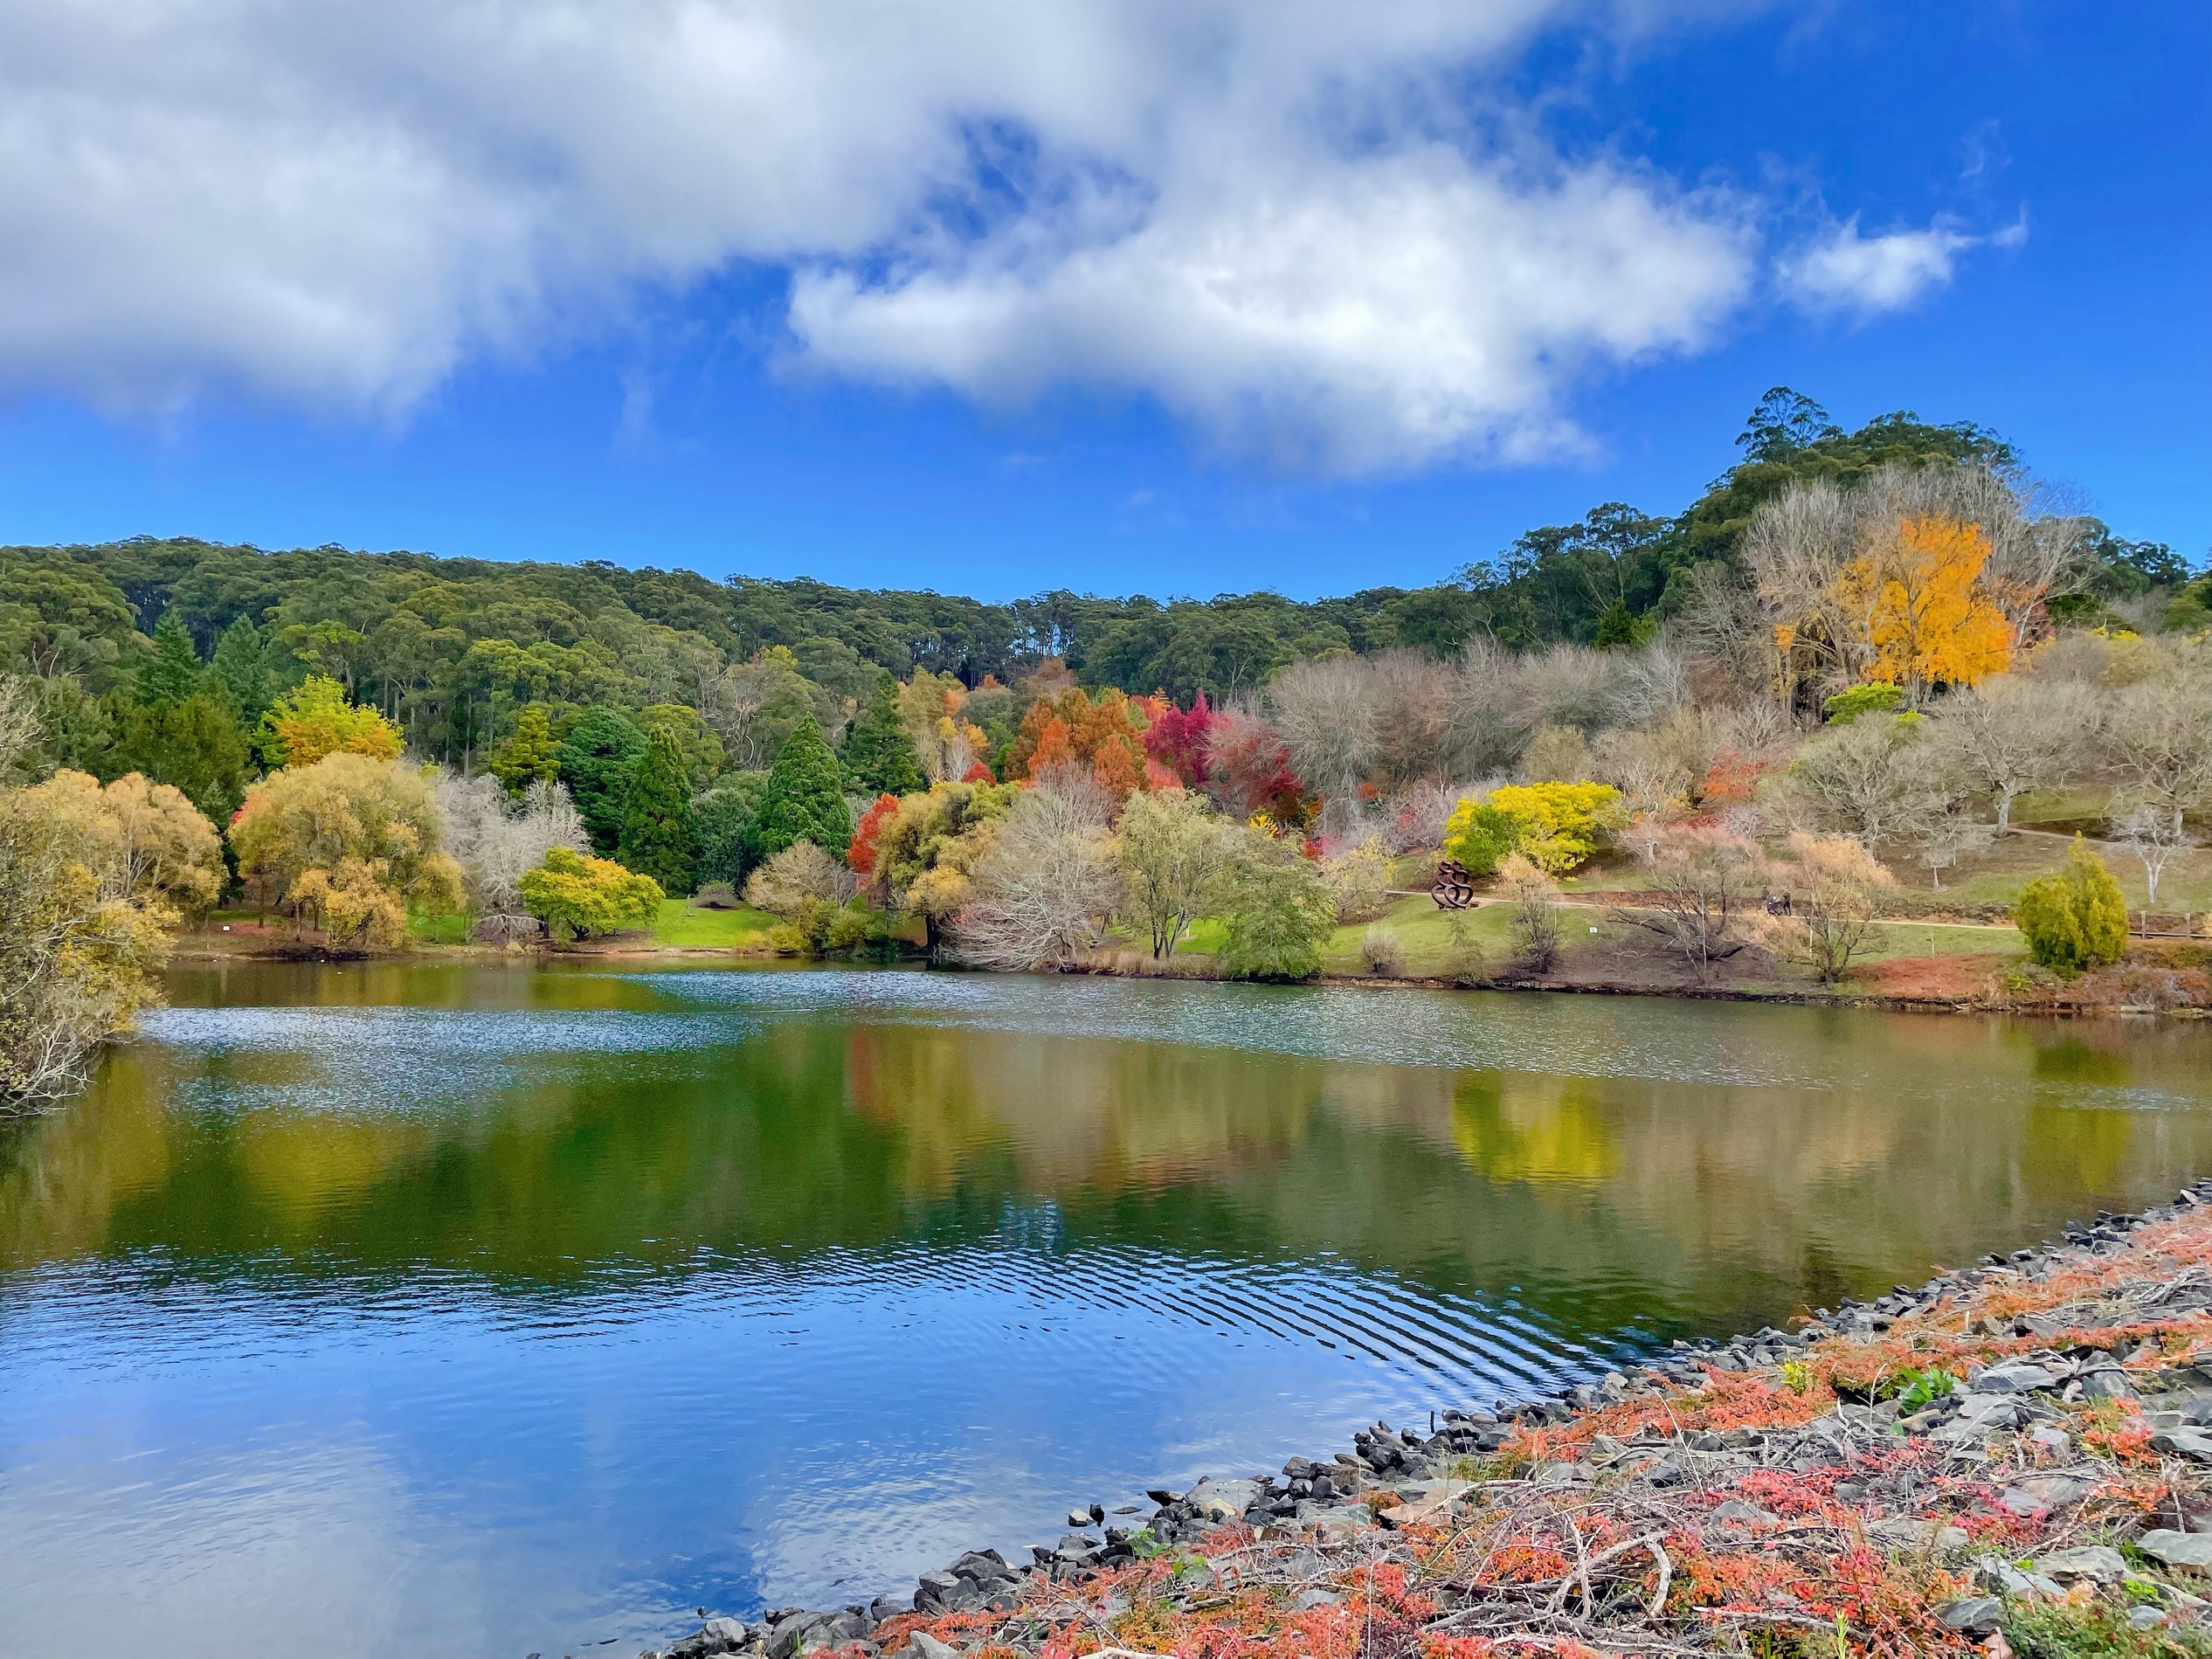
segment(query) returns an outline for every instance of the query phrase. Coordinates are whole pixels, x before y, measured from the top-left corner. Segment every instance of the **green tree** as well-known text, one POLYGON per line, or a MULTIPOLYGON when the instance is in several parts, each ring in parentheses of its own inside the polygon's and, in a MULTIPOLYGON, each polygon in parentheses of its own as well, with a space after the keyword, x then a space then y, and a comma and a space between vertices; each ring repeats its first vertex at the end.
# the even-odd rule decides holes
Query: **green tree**
POLYGON ((1155 961, 1170 957, 1185 928, 1214 895, 1228 844, 1221 821, 1209 811, 1204 795, 1177 789, 1130 796, 1119 825, 1117 852, 1124 888, 1123 913, 1145 929, 1155 961))
POLYGON ((2126 902, 2118 883, 2101 860, 2078 834, 2070 847, 2063 869, 2029 882, 2015 906, 2015 918, 2037 963, 2063 973, 2115 963, 2125 950, 2127 928, 2126 902))
POLYGON ((1318 947, 1338 925, 1334 896, 1317 865, 1294 849, 1255 831, 1241 830, 1216 888, 1227 933, 1219 959, 1234 978, 1292 981, 1310 977, 1320 969, 1318 947))
POLYGON ((751 836, 769 776, 766 770, 724 773, 712 789, 694 798, 690 806, 695 849, 694 878, 701 886, 719 881, 740 888, 752 867, 751 836))
POLYGON ((528 911, 545 923, 552 937, 560 942, 652 923, 665 895, 656 881, 611 861, 597 859, 562 847, 549 849, 542 866, 522 875, 518 888, 528 911))
POLYGON ((686 770, 691 791, 704 791, 728 764, 725 746, 696 709, 682 703, 661 702, 643 708, 636 717, 638 727, 650 737, 656 731, 666 731, 674 742, 686 770))
POLYGON ((887 793, 902 796, 923 790, 928 785, 917 762, 913 743, 902 717, 897 698, 897 683, 888 674, 881 674, 847 735, 841 759, 849 792, 871 796, 887 793))
POLYGON ((208 671, 211 678, 232 701, 241 723, 249 729, 258 722, 280 692, 288 688, 277 649, 248 617, 241 614, 219 637, 208 671))
POLYGON ((190 633, 174 607, 164 612, 154 632, 154 653, 141 668, 136 678, 136 693, 139 702, 155 708, 174 707, 198 691, 203 684, 203 670, 190 633))
POLYGON ((688 767, 675 736, 664 727, 652 731, 646 752, 635 769, 625 803, 617 853, 618 861, 634 872, 652 877, 668 894, 691 893, 695 848, 689 803, 691 795, 688 767))
POLYGON ((117 734, 107 767, 117 774, 137 771, 156 782, 176 787, 207 819, 218 825, 226 824, 243 801, 251 771, 246 741, 224 700, 199 691, 173 703, 129 706, 118 712, 117 734))
POLYGON ((521 710, 515 730, 488 757, 487 768, 513 796, 520 797, 533 782, 555 782, 561 775, 561 745, 555 740, 545 705, 533 702, 521 710))
POLYGON ((590 709, 579 719, 560 750, 559 778, 568 785, 593 846, 602 852, 612 852, 620 839, 623 810, 632 774, 646 747, 646 737, 633 721, 618 709, 600 704, 590 709))
POLYGON ((763 861, 799 840, 810 840, 841 859, 854 829, 836 757, 811 716, 793 730, 778 752, 767 781, 751 839, 755 861, 763 861))

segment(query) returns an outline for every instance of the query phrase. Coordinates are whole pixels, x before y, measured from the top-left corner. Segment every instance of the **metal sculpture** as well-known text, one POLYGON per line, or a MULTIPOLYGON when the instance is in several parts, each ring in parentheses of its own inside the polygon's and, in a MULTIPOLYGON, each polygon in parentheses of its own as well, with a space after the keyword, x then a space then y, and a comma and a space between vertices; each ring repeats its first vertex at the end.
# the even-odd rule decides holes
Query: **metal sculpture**
POLYGON ((1462 910, 1477 907, 1472 874, 1456 861, 1447 859, 1440 862, 1429 895, 1441 909, 1462 910))

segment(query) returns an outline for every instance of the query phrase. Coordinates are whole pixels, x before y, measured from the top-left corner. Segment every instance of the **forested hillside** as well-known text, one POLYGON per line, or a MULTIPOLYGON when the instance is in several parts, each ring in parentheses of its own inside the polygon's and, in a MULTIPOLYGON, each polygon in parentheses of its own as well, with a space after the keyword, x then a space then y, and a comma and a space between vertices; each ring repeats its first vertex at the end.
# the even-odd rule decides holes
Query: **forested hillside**
MULTIPOLYGON (((1403 645, 1444 655, 1479 633, 1520 650, 1559 642, 1628 644, 1694 606, 1701 572, 1740 574, 1750 515, 1795 480, 1858 482, 1886 462, 1954 461, 2008 472, 2019 460, 2004 440, 1973 425, 1932 425, 1897 412, 1844 433, 1811 402, 1779 389, 1762 403, 1736 441, 1739 456, 1704 494, 1672 517, 1607 501, 1574 524, 1541 527, 1428 588, 1380 588, 1308 603, 1265 593, 1192 598, 1103 598, 1056 590, 1002 605, 927 591, 845 590, 807 580, 710 579, 686 570, 487 561, 326 547, 277 552, 183 539, 141 538, 95 546, 0 549, 0 663, 72 678, 93 699, 128 691, 156 654, 154 635, 168 618, 233 694, 249 726, 275 692, 310 672, 326 674, 398 723, 414 749, 460 765, 508 733, 522 707, 687 706, 713 720, 727 674, 775 646, 788 649, 833 736, 883 669, 905 681, 918 667, 974 688, 991 676, 1008 685, 1056 657, 1086 686, 1223 701, 1254 689, 1285 664, 1339 650, 1366 653, 1403 645)), ((2078 612, 2186 583, 2188 566, 2164 546, 2125 541, 2097 524, 2082 542, 2053 606, 2078 612)), ((90 757, 102 732, 56 733, 68 752, 90 757)))

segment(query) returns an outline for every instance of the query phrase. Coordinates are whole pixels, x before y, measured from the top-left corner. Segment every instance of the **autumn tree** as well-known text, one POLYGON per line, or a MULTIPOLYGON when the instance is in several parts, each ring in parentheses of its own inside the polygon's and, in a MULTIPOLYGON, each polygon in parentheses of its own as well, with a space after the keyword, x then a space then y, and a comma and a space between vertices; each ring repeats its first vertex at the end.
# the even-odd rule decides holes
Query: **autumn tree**
POLYGON ((284 768, 254 785, 229 830, 242 877, 257 882, 277 908, 340 940, 390 947, 404 940, 409 905, 433 912, 457 909, 463 900, 463 871, 444 847, 443 826, 429 780, 415 769, 342 750, 310 764, 284 768))
POLYGON ((312 674, 294 689, 274 699, 263 715, 257 741, 266 763, 273 767, 311 767, 329 755, 343 753, 380 761, 396 760, 404 747, 400 731, 377 710, 351 703, 337 680, 312 674))
POLYGON ((922 793, 904 798, 877 834, 873 887, 888 909, 906 911, 923 917, 929 950, 934 954, 943 948, 946 927, 969 898, 971 874, 995 841, 999 825, 1021 791, 1017 786, 944 782, 922 793))
MULTIPOLYGON (((129 1028, 140 1010, 160 999, 157 975, 167 958, 173 908, 164 892, 129 875, 121 854, 128 838, 117 833, 99 785, 84 774, 65 773, 36 788, 0 789, 0 1114, 33 1109, 81 1088, 100 1043, 129 1028)), ((16 757, 0 751, 0 776, 11 767, 16 757)))
POLYGON ((2006 670, 2014 639, 2007 617, 1978 583, 1991 552, 1988 538, 1978 525, 1935 519, 1903 521, 1844 566, 1835 577, 1836 605, 1873 650, 1864 677, 1901 685, 1916 705, 1933 684, 1973 686, 2006 670))
POLYGON ((1818 836, 1798 831, 1790 837, 1791 858, 1775 868, 1775 877, 1785 884, 1792 901, 1785 915, 1755 914, 1749 918, 1757 939, 1777 955, 1810 968, 1827 985, 1845 978, 1851 962, 1871 947, 1884 894, 1897 886, 1895 878, 1855 840, 1846 836, 1818 836))

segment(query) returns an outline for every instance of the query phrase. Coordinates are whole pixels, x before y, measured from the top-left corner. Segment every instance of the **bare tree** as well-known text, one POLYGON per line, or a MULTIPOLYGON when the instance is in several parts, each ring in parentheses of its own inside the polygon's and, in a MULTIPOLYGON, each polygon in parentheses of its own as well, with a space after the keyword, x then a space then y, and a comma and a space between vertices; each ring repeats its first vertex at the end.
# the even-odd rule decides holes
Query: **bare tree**
POLYGON ((1663 826, 1655 837, 1646 863, 1650 877, 1650 902, 1614 910, 1614 920, 1653 934, 1667 950, 1681 957, 1697 980, 1705 981, 1720 961, 1734 957, 1752 942, 1746 932, 1746 917, 1760 911, 1759 896, 1765 891, 1770 866, 1758 843, 1709 826, 1682 824, 1663 826))
POLYGON ((2162 673, 2123 688, 2112 700, 2106 726, 2109 759, 2136 798, 2165 809, 2178 835, 2186 812, 2212 800, 2212 663, 2200 646, 2175 657, 2162 673))
POLYGON ((1591 751, 1592 776, 1621 790, 1624 809, 1634 817, 1664 817, 1686 806, 1693 765, 1687 756, 1695 750, 1690 731, 1672 727, 1657 730, 1616 729, 1601 734, 1591 751))
POLYGON ((1950 811, 1933 813, 1912 826, 1908 836, 1917 861, 1930 871, 1932 888, 1940 892, 1942 870, 1955 868, 1964 858, 1986 847, 1994 836, 1994 826, 1985 824, 1954 801, 1950 811))
POLYGON ((1046 785, 1025 791, 1004 822, 995 843, 973 871, 971 891, 951 929, 958 957, 978 966, 1011 971, 1061 966, 1095 938, 1100 921, 1123 897, 1123 884, 1107 823, 1111 801, 1089 780, 1075 779, 1062 786, 1046 785))
POLYGON ((1938 757, 1971 792, 1989 797, 1996 808, 1996 834, 2008 833, 2012 805, 2023 792, 2062 784, 2080 772, 2092 755, 2100 717, 2094 698, 2080 685, 2033 676, 2007 674, 1976 688, 1960 689, 1945 700, 1932 721, 1938 757))
POLYGON ((1453 770, 1463 776, 1496 772, 1510 765, 1520 753, 1533 729, 1525 724, 1519 685, 1518 659, 1485 634, 1469 639, 1455 664, 1451 691, 1453 770))
POLYGON ((1375 715, 1371 775, 1380 788, 1389 790, 1453 772, 1456 757, 1453 752, 1455 669, 1427 651, 1391 649, 1364 659, 1369 675, 1368 698, 1375 715))
POLYGON ((533 782, 519 807, 510 803, 495 779, 487 773, 466 778, 440 770, 433 783, 433 794, 444 819, 447 848, 462 865, 479 936, 499 940, 536 936, 542 925, 522 903, 519 883, 525 874, 541 865, 550 849, 558 847, 584 854, 591 849, 582 822, 565 786, 556 782, 533 782))
POLYGON ((812 841, 799 840, 779 852, 750 874, 743 890, 746 902, 759 909, 790 920, 814 906, 843 904, 854 892, 854 876, 827 853, 812 841))
POLYGON ((1850 835, 1872 854, 1884 841, 1908 837, 1918 826, 1946 811, 1950 795, 1936 757, 1914 722, 1877 715, 1866 715, 1843 724, 1829 726, 1806 745, 1786 775, 1786 798, 1800 828, 1850 835))
POLYGON ((2146 874, 2146 905, 2155 905, 2158 887, 2165 868, 2175 856, 2195 844, 2194 839, 2184 833, 2172 815, 2148 803, 2137 806, 2112 825, 2114 842, 2127 848, 2141 861, 2146 874))
POLYGON ((1361 660, 1346 653, 1308 660, 1286 667, 1268 683, 1266 701, 1274 724, 1282 737, 1296 771, 1323 797, 1325 831, 1340 836, 1349 833, 1358 815, 1357 789, 1372 770, 1379 738, 1379 700, 1372 671, 1361 660))
POLYGON ((1515 967, 1521 972, 1534 975, 1549 974, 1555 966, 1560 946, 1559 918, 1560 888, 1552 876, 1524 854, 1517 852, 1509 854, 1498 866, 1498 880, 1513 907, 1509 928, 1515 944, 1515 967))
POLYGON ((1790 902, 1779 913, 1772 909, 1752 918, 1752 930, 1762 944, 1777 954, 1812 968, 1825 984, 1843 978, 1852 960, 1869 947, 1881 909, 1881 894, 1896 887, 1895 878, 1850 837, 1821 837, 1797 832, 1791 836, 1792 861, 1778 868, 1777 874, 1787 883, 1790 902))
POLYGON ((1589 782, 1593 775, 1591 751, 1581 730, 1573 725, 1546 725, 1538 729, 1522 757, 1517 771, 1524 781, 1533 783, 1548 782, 1589 782))

